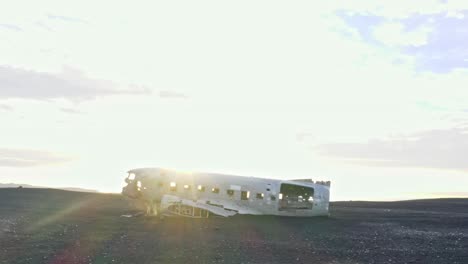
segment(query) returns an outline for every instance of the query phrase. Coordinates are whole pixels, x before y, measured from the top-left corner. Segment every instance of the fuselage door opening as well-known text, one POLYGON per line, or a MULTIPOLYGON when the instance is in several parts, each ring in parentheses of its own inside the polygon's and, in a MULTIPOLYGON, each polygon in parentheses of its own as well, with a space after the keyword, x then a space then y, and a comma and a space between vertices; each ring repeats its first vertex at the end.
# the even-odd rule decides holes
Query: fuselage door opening
POLYGON ((313 208, 314 200, 314 188, 305 186, 291 184, 287 184, 283 183, 281 185, 279 199, 279 205, 278 209, 280 210, 310 210, 313 208))

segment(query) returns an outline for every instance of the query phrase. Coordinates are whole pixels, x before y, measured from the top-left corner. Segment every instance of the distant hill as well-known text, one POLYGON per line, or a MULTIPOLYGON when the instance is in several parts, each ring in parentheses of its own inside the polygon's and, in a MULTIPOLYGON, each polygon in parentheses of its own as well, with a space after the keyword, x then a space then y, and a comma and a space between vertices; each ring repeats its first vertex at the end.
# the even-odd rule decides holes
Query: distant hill
POLYGON ((84 192, 97 193, 98 191, 96 190, 80 188, 70 187, 60 187, 56 188, 50 187, 40 186, 36 186, 27 184, 7 183, 0 183, 0 188, 17 188, 20 186, 22 186, 24 188, 30 188, 53 189, 57 189, 69 191, 80 192, 84 192))

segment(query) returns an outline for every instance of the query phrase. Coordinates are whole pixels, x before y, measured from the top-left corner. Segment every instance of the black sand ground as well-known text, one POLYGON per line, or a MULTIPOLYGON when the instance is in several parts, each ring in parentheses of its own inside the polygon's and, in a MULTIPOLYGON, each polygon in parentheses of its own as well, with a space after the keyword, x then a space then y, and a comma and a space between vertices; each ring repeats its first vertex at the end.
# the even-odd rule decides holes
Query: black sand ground
POLYGON ((468 199, 441 199, 384 203, 368 202, 341 202, 331 204, 331 218, 292 218, 264 216, 237 216, 230 218, 192 219, 169 219, 161 220, 147 217, 125 218, 119 216, 133 210, 124 198, 118 195, 93 194, 41 189, 0 189, 0 263, 468 263, 468 199))

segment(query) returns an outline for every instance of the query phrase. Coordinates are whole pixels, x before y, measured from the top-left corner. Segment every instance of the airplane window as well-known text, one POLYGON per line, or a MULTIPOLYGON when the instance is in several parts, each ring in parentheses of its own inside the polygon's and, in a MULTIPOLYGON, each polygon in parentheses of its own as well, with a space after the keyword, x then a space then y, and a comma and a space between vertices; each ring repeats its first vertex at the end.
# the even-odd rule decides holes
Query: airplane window
POLYGON ((227 194, 230 196, 233 196, 234 194, 234 190, 229 190, 231 189, 227 190, 227 194))
POLYGON ((214 187, 213 189, 212 187, 212 192, 215 193, 219 193, 219 188, 214 187))
POLYGON ((204 192, 205 191, 205 187, 201 185, 200 186, 199 184, 197 188, 199 192, 204 192))
POLYGON ((257 193, 256 196, 257 199, 263 199, 264 195, 263 193, 257 193))
POLYGON ((140 191, 142 186, 142 185, 141 181, 137 181, 137 187, 138 191, 140 191))
POLYGON ((241 191, 241 200, 247 200, 249 199, 249 195, 250 195, 249 191, 241 191))
POLYGON ((190 190, 190 185, 184 185, 184 189, 186 190, 190 190))
POLYGON ((172 191, 176 191, 177 189, 177 184, 174 182, 170 182, 170 190, 172 191))

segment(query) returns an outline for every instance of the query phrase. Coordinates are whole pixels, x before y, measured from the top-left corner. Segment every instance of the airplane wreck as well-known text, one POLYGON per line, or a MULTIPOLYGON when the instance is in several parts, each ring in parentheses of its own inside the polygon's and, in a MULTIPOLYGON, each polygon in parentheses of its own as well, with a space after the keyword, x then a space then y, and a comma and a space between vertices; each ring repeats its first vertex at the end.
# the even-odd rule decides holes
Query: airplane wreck
POLYGON ((147 215, 181 216, 195 218, 206 218, 212 216, 228 217, 236 214, 269 215, 308 217, 313 216, 329 216, 330 181, 314 181, 310 179, 284 180, 259 178, 209 173, 190 173, 158 168, 141 168, 128 171, 128 175, 125 181, 127 185, 123 187, 122 194, 134 200, 144 208, 147 215))

